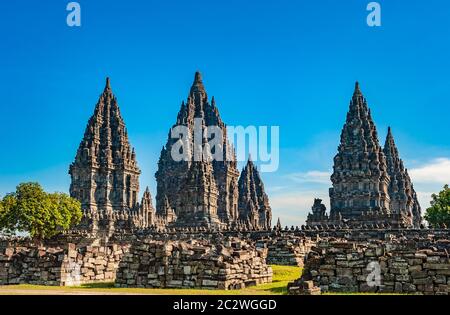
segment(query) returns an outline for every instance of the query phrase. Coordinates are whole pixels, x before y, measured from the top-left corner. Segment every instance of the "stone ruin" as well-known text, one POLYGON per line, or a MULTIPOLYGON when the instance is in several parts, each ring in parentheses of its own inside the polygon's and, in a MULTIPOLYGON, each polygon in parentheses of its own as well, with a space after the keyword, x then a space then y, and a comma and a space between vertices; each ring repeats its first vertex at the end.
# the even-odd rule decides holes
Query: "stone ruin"
POLYGON ((251 243, 237 239, 230 239, 223 242, 213 243, 198 240, 182 241, 160 241, 146 240, 133 243, 129 253, 122 259, 117 274, 116 287, 165 288, 193 288, 216 289, 241 289, 249 286, 272 282, 272 269, 266 263, 266 250, 257 248, 251 243))
POLYGON ((266 260, 269 265, 277 265, 298 266, 303 267, 304 256, 310 251, 310 249, 315 243, 310 237, 298 237, 287 235, 283 236, 264 238, 256 241, 256 246, 262 248, 267 248, 267 256, 266 260))
POLYGON ((388 292, 430 294, 448 294, 450 263, 448 259, 450 230, 412 230, 393 229, 389 230, 312 230, 284 230, 247 232, 235 231, 212 233, 206 230, 194 232, 170 230, 160 233, 116 234, 100 239, 94 236, 73 234, 60 236, 39 245, 26 239, 5 239, 0 242, 0 285, 19 284, 32 284, 68 286, 102 282, 114 282, 120 287, 203 288, 235 289, 256 284, 270 282, 272 276, 269 264, 293 265, 304 266, 304 272, 300 279, 289 285, 291 294, 317 294, 321 292, 388 292), (367 268, 371 262, 378 262, 381 269, 381 286, 375 288, 366 286, 367 275, 371 272, 367 268))
POLYGON ((426 238, 418 238, 394 237, 384 240, 358 241, 332 238, 319 241, 311 250, 305 258, 305 266, 301 278, 288 285, 289 294, 312 294, 312 292, 368 292, 418 294, 433 295, 450 295, 450 262, 449 257, 450 243, 448 239, 449 233, 447 229, 445 239, 437 238, 431 235, 426 238))
POLYGON ((41 244, 37 244, 27 239, 1 240, 0 245, 0 285, 25 284, 64 286, 74 286, 91 283, 108 282, 115 282, 118 287, 200 288, 237 289, 272 281, 272 270, 266 262, 267 247, 256 247, 252 240, 233 237, 220 237, 216 234, 199 235, 193 236, 175 234, 171 235, 158 234, 151 236, 138 237, 131 235, 117 235, 117 238, 104 239, 92 238, 78 238, 74 239, 69 236, 60 236, 41 244))
MULTIPOLYGON (((272 281, 271 264, 305 266, 302 277, 288 286, 290 294, 319 294, 323 292, 390 292, 447 295, 449 291, 449 231, 445 226, 440 229, 426 229, 421 222, 421 210, 410 177, 400 158, 390 128, 383 148, 379 145, 376 128, 366 101, 357 83, 334 163, 330 193, 331 207, 329 216, 320 198, 315 200, 305 226, 282 228, 280 220, 271 230, 271 208, 258 170, 250 159, 240 175, 236 167, 236 160, 175 163, 169 156, 171 148, 179 139, 169 138, 161 153, 158 165, 156 207, 154 207, 148 187, 138 203, 140 173, 135 152, 129 142, 126 128, 108 79, 69 171, 72 180, 70 190, 71 196, 80 200, 84 214, 81 224, 71 231, 39 244, 26 239, 0 238, 0 285, 14 284, 73 285, 101 282, 114 282, 118 287, 207 288, 235 289, 272 281), (380 267, 381 286, 367 286, 369 263, 378 263, 380 267)), ((191 132, 197 119, 201 119, 202 127, 216 125, 226 131, 214 99, 208 100, 200 74, 196 73, 187 101, 181 105, 176 124, 186 126, 191 132)), ((233 155, 228 140, 224 137, 222 145, 227 153, 233 155)))
POLYGON ((106 282, 115 282, 116 271, 123 256, 128 249, 128 245, 116 244, 101 245, 98 241, 93 241, 90 245, 69 243, 64 240, 48 244, 36 244, 26 240, 0 241, 0 285, 24 284, 66 286, 74 286, 91 283, 106 282))

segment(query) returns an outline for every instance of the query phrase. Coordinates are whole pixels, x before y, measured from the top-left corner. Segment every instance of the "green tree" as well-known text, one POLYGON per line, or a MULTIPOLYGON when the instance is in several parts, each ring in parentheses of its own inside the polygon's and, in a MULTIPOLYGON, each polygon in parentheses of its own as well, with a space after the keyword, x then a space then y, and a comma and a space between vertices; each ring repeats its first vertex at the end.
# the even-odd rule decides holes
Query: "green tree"
POLYGON ((5 234, 9 234, 13 231, 12 216, 11 218, 12 213, 11 209, 16 205, 16 199, 12 194, 8 194, 1 200, 0 201, 0 231, 7 233, 5 234))
POLYGON ((438 195, 434 194, 432 196, 431 207, 427 208, 425 218, 432 227, 438 227, 444 224, 448 227, 450 227, 450 189, 448 185, 445 185, 444 188, 438 195))
POLYGON ((66 229, 80 222, 82 216, 80 203, 76 200, 62 193, 56 193, 50 194, 46 193, 38 183, 24 183, 17 186, 16 191, 5 196, 2 201, 3 214, 0 218, 0 227, 7 231, 13 231, 28 232, 32 238, 42 239, 51 237, 66 229))

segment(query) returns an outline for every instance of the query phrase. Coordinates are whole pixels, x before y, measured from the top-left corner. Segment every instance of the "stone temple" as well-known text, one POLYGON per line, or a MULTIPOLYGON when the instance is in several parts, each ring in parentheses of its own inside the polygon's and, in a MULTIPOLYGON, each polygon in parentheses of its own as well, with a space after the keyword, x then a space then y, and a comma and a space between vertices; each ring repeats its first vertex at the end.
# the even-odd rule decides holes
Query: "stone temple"
POLYGON ((200 72, 197 72, 186 102, 182 103, 174 128, 182 126, 188 130, 188 138, 168 136, 167 144, 162 149, 155 176, 157 183, 156 208, 153 204, 149 189, 145 191, 140 202, 138 201, 140 172, 136 159, 136 154, 129 141, 124 121, 121 116, 117 100, 112 91, 109 79, 98 101, 93 115, 89 120, 74 161, 70 167, 71 182, 70 195, 81 202, 84 215, 79 228, 95 231, 101 229, 106 231, 172 227, 188 227, 215 229, 244 228, 256 230, 269 229, 271 225, 271 210, 261 177, 253 162, 249 161, 240 178, 234 151, 226 136, 226 126, 220 116, 214 97, 209 101, 200 72), (217 146, 221 155, 219 159, 201 155, 201 159, 176 160, 172 156, 172 150, 181 142, 187 145, 181 149, 196 152, 195 132, 196 124, 200 126, 201 135, 200 144, 203 148, 208 146, 211 139, 206 132, 207 127, 214 126, 220 130, 223 136, 217 146))
POLYGON ((326 210, 320 199, 316 199, 307 220, 307 225, 313 226, 320 225, 340 225, 344 224, 404 227, 419 227, 421 223, 421 210, 410 178, 401 160, 390 127, 384 148, 379 144, 377 132, 368 104, 361 91, 357 82, 347 115, 346 121, 342 130, 338 152, 334 158, 333 172, 331 176, 332 186, 329 191, 331 208, 329 217, 326 213, 326 210))
POLYGON ((245 225, 251 228, 255 227, 256 228, 271 229, 271 224, 272 214, 267 195, 265 192, 264 185, 257 169, 251 159, 249 158, 248 162, 241 174, 238 185, 239 185, 239 213, 241 222, 245 222, 245 225))
MULTIPOLYGON (((186 102, 182 102, 174 128, 178 126, 185 126, 189 130, 187 140, 180 137, 171 137, 170 131, 166 145, 162 149, 156 174, 157 188, 156 204, 157 214, 162 216, 169 211, 173 211, 177 217, 175 226, 200 226, 212 228, 234 227, 239 226, 247 228, 262 229, 270 227, 271 223, 271 215, 264 215, 255 223, 252 218, 259 217, 260 212, 264 213, 271 211, 268 202, 258 171, 254 168, 255 175, 242 180, 248 173, 244 170, 240 180, 234 149, 228 140, 226 126, 220 116, 214 97, 209 100, 202 80, 201 74, 197 71, 186 102), (185 141, 187 150, 194 150, 196 145, 195 141, 195 133, 196 123, 201 129, 201 144, 206 146, 212 137, 208 137, 205 131, 209 126, 217 126, 221 131, 221 137, 218 144, 220 158, 189 159, 177 161, 172 158, 172 150, 181 140, 185 141), (248 193, 249 185, 259 188, 253 191, 254 195, 248 193), (248 203, 254 205, 250 213, 247 207, 248 203)), ((193 157, 195 152, 190 152, 193 157)))
POLYGON ((81 202, 84 216, 82 225, 96 229, 99 224, 110 227, 114 227, 111 223, 127 217, 138 213, 139 176, 140 170, 137 164, 135 151, 130 144, 124 122, 121 116, 117 100, 112 91, 109 79, 107 79, 106 86, 97 103, 93 116, 89 119, 84 136, 80 144, 74 161, 70 166, 69 173, 71 177, 70 195, 81 202))

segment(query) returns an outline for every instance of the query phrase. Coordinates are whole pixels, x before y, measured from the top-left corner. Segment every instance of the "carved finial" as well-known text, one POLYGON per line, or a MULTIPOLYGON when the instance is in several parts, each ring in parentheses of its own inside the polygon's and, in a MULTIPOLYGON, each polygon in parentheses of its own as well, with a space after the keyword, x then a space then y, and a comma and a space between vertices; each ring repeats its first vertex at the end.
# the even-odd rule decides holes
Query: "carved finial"
MULTIPOLYGON (((394 138, 393 136, 391 127, 389 125, 388 130, 388 132, 386 138, 385 145, 385 149, 389 149, 389 147, 391 144, 395 146, 394 142, 394 138)), ((394 146, 392 149, 396 149, 394 146)))
POLYGON ((203 96, 206 96, 206 92, 202 81, 202 77, 200 72, 198 70, 195 74, 194 82, 193 83, 191 89, 191 94, 198 93, 203 94, 203 96))
POLYGON ((198 71, 196 71, 194 80, 194 84, 199 83, 203 82, 202 81, 202 77, 200 72, 198 71))
POLYGON ((361 95, 362 93, 360 89, 360 85, 358 81, 357 82, 356 80, 355 85, 354 95, 361 95))
POLYGON ((111 88, 110 82, 110 78, 108 76, 106 79, 105 91, 106 89, 110 90, 111 88))

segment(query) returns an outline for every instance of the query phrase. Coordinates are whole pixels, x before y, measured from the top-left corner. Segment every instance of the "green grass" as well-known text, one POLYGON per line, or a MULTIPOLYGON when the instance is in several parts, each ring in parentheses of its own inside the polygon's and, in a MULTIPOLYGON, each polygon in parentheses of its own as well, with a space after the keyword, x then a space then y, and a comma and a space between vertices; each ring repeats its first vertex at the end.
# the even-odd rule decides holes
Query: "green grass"
POLYGON ((31 293, 42 290, 48 293, 52 291, 56 294, 61 293, 75 293, 87 294, 91 293, 128 294, 181 295, 281 295, 287 293, 287 283, 299 278, 301 274, 301 268, 294 266, 284 266, 272 265, 274 274, 272 283, 255 286, 239 290, 217 290, 195 289, 153 289, 131 288, 115 288, 113 283, 102 283, 88 284, 80 286, 68 287, 58 287, 48 286, 26 285, 0 286, 0 294, 27 294, 27 291, 31 293))

